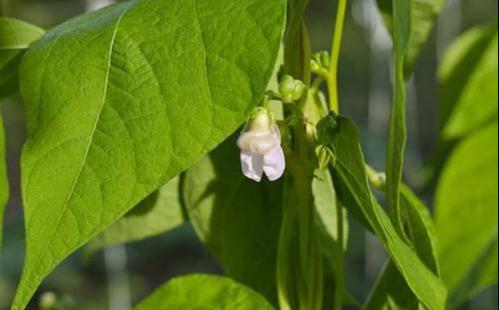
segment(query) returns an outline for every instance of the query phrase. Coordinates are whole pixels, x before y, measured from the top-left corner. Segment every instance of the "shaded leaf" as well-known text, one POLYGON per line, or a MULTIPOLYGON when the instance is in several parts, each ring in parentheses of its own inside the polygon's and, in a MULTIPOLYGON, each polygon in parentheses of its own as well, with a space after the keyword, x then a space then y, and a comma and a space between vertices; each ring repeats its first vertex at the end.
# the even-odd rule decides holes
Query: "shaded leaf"
POLYGON ((272 182, 263 179, 261 183, 254 182, 244 177, 240 169, 239 150, 236 145, 234 136, 218 147, 208 156, 203 159, 186 173, 183 189, 184 201, 191 221, 199 236, 215 255, 229 276, 233 277, 237 281, 249 286, 261 293, 274 303, 276 298, 275 283, 275 267, 277 244, 281 221, 282 189, 282 181, 272 182))
POLYGON ((455 139, 475 130, 488 123, 497 119, 498 97, 498 62, 497 58, 498 50, 497 23, 492 25, 476 27, 464 34, 454 43, 448 49, 439 68, 439 80, 442 97, 441 109, 444 139, 455 139))
MULTIPOLYGON (((436 197, 436 222, 440 245, 439 257, 441 264, 443 278, 449 288, 449 292, 453 292, 461 286, 463 281, 470 282, 467 278, 474 277, 478 287, 484 288, 480 283, 492 284, 497 279, 487 280, 491 276, 487 273, 475 273, 481 271, 482 266, 475 267, 479 261, 488 261, 490 258, 484 257, 485 253, 497 257, 497 252, 491 251, 497 241, 498 213, 498 128, 496 123, 471 136, 460 144, 452 155, 443 172, 438 187, 436 197), (483 282, 479 278, 484 278, 483 282)), ((473 287, 469 287, 470 291, 464 292, 461 287, 460 296, 468 296, 477 290, 473 287)), ((494 267, 497 271, 497 259, 494 267)), ((483 268, 487 270, 491 268, 483 268)))
POLYGON ((22 58, 29 45, 43 35, 44 31, 38 27, 16 19, 0 17, 0 97, 3 97, 13 93, 18 90, 18 69, 22 58))
POLYGON ((86 246, 86 250, 90 253, 102 248, 117 244, 133 242, 165 233, 178 227, 184 223, 182 207, 180 197, 180 178, 176 177, 161 188, 151 194, 130 211, 121 219, 116 222, 95 238, 86 246))
POLYGON ((152 310, 183 309, 187 310, 194 309, 229 309, 252 310, 256 309, 267 310, 274 309, 263 297, 249 288, 230 279, 217 276, 205 275, 190 275, 174 279, 157 290, 134 308, 136 310, 152 310))
MULTIPOLYGON (((265 296, 273 303, 276 303, 276 286, 275 282, 277 245, 282 219, 282 181, 256 183, 245 178, 240 171, 239 152, 233 136, 196 165, 187 171, 183 188, 184 200, 191 220, 198 234, 218 259, 229 276, 253 288, 265 296)), ((334 200, 330 200, 334 192, 327 173, 323 172, 314 180, 313 187, 320 231, 325 258, 329 264, 335 265, 337 243, 337 225, 334 200)), ((345 247, 348 236, 348 226, 345 224, 345 247)))
POLYGON ((285 6, 282 0, 217 1, 203 0, 190 1, 134 0, 117 4, 71 20, 53 29, 28 50, 21 68, 21 90, 26 102, 28 138, 22 157, 22 187, 25 205, 27 252, 25 267, 13 309, 24 307, 43 278, 64 258, 121 217, 151 193, 192 165, 234 131, 246 119, 247 115, 262 98, 276 59, 283 27, 285 6))
POLYGON ((339 117, 336 137, 334 143, 337 159, 335 167, 335 181, 340 199, 349 210, 354 210, 353 215, 360 216, 360 223, 367 222, 383 244, 392 260, 412 291, 425 306, 431 309, 445 309, 446 291, 445 287, 438 277, 426 266, 418 256, 397 232, 392 223, 378 203, 376 203, 370 190, 365 169, 365 164, 359 141, 357 130, 352 122, 345 118, 339 117))

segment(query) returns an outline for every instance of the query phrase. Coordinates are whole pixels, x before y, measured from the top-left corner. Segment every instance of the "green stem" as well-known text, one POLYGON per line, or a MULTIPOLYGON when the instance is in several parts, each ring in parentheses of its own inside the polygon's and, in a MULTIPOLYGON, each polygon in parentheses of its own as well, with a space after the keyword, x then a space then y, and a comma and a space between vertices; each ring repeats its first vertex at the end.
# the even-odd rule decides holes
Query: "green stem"
POLYGON ((337 264, 336 277, 335 291, 334 310, 340 310, 343 308, 344 284, 345 276, 344 267, 344 254, 343 250, 344 246, 344 227, 343 208, 339 201, 337 203, 337 207, 338 233, 337 231, 338 241, 339 259, 337 264))
POLYGON ((347 4, 347 0, 338 0, 338 7, 336 21, 332 46, 331 53, 331 57, 329 74, 328 81, 328 87, 330 99, 330 110, 338 113, 339 111, 338 79, 338 72, 339 58, 341 50, 341 46, 343 35, 344 21, 346 12, 347 4))
MULTIPOLYGON (((295 208, 288 208, 286 198, 283 205, 283 219, 279 236, 277 258, 277 269, 276 276, 278 300, 279 304, 279 309, 284 310, 291 310, 292 308, 291 304, 290 283, 290 278, 289 269, 290 271, 289 256, 290 246, 292 238, 292 233, 295 220, 295 208)), ((283 196, 286 197, 286 191, 283 196)))

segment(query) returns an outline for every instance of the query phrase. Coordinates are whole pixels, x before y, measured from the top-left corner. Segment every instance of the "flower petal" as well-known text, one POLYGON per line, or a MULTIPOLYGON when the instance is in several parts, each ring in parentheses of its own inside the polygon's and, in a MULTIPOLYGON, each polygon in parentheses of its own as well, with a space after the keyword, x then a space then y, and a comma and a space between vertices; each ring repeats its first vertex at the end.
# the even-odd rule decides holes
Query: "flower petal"
POLYGON ((238 147, 243 151, 251 152, 263 155, 270 151, 272 149, 280 144, 280 139, 276 139, 276 136, 274 132, 269 130, 265 132, 258 132, 250 131, 242 133, 239 138, 237 142, 238 147))
POLYGON ((270 181, 274 181, 278 179, 283 175, 285 168, 285 158, 284 153, 282 147, 278 146, 273 149, 263 156, 263 169, 266 175, 270 181))
POLYGON ((241 151, 240 156, 242 172, 246 177, 260 183, 263 173, 263 156, 255 153, 245 151, 241 151))

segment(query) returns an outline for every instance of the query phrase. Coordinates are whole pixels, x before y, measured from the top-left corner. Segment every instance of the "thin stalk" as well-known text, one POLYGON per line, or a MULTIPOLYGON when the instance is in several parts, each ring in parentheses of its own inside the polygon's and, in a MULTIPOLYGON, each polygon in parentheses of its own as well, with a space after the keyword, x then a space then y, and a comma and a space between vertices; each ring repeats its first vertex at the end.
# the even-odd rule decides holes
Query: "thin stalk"
POLYGON ((347 4, 347 0, 338 0, 338 7, 333 40, 331 51, 331 57, 329 74, 328 81, 328 88, 330 99, 330 110, 338 113, 339 111, 338 79, 338 74, 339 58, 341 50, 341 47, 343 36, 344 21, 346 12, 347 4))
POLYGON ((345 277, 345 273, 344 268, 345 268, 343 247, 344 249, 344 226, 343 219, 344 221, 343 212, 343 208, 341 204, 337 200, 337 216, 338 230, 337 234, 338 238, 339 258, 337 265, 336 275, 335 294, 334 305, 333 310, 341 310, 343 307, 344 285, 345 277))

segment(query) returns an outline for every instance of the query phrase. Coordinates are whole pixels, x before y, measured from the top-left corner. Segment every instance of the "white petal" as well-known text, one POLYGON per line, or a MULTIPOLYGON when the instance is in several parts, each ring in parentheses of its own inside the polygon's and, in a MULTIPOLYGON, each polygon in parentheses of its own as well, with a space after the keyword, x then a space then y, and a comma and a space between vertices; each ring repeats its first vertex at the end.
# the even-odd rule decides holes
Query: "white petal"
POLYGON ((269 152, 263 156, 263 169, 266 175, 270 181, 274 181, 278 179, 283 175, 285 168, 285 158, 283 150, 279 145, 273 149, 269 152))
POLYGON ((248 178, 253 180, 257 182, 261 181, 263 173, 263 156, 258 154, 253 153, 244 151, 241 151, 240 156, 241 166, 243 174, 248 178))
POLYGON ((238 147, 243 151, 253 152, 261 155, 265 154, 280 144, 280 136, 273 131, 274 130, 270 130, 265 132, 261 131, 249 131, 242 133, 237 142, 238 147), (279 137, 279 139, 276 138, 279 137))

